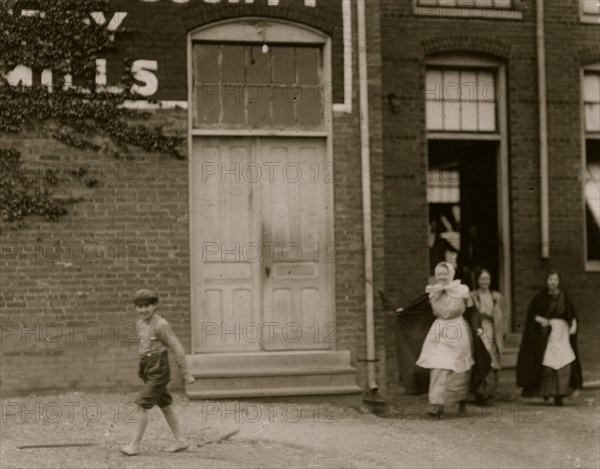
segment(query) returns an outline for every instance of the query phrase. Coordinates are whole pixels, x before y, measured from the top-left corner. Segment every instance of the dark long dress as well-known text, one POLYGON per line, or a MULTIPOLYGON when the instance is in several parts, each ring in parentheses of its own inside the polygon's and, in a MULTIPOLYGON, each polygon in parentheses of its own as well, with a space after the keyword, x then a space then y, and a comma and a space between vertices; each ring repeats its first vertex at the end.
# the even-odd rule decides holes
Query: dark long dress
POLYGON ((421 394, 426 393, 429 387, 429 370, 420 367, 415 363, 420 354, 423 342, 435 318, 427 294, 423 294, 405 306, 402 312, 396 316, 397 320, 396 335, 396 353, 398 365, 399 377, 407 394, 421 394))
MULTIPOLYGON (((534 320, 536 315, 549 319, 564 319, 571 328, 573 320, 577 320, 577 312, 570 298, 566 293, 561 291, 562 296, 561 303, 565 305, 558 310, 547 290, 543 290, 534 297, 529 305, 525 328, 520 347, 517 364, 517 386, 523 388, 522 395, 526 397, 540 396, 549 397, 543 388, 545 379, 552 378, 548 369, 542 365, 548 341, 549 327, 544 328, 534 320)), ((582 375, 577 346, 577 334, 570 335, 570 343, 576 358, 564 371, 569 371, 568 384, 572 390, 582 389, 582 375)))

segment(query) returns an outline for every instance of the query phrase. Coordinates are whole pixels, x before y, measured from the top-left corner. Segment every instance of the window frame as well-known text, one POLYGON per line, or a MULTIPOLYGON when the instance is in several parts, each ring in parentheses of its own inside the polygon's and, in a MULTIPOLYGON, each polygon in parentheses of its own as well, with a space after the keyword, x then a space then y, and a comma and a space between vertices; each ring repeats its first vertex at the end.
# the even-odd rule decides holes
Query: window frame
POLYGON ((415 15, 422 16, 433 16, 443 18, 466 19, 476 18, 477 19, 502 20, 522 20, 523 16, 520 6, 520 0, 511 0, 511 8, 483 7, 443 6, 423 6, 419 4, 419 0, 413 0, 413 11, 415 15))
POLYGON ((218 78, 213 82, 198 81, 194 78, 192 85, 192 113, 193 129, 205 131, 216 130, 237 131, 244 130, 263 131, 269 129, 280 132, 319 132, 325 130, 325 105, 322 95, 319 100, 320 106, 319 113, 320 121, 319 125, 300 125, 300 100, 293 104, 293 112, 296 125, 285 125, 280 127, 275 125, 274 102, 269 98, 268 111, 269 121, 263 126, 253 125, 250 119, 251 106, 252 102, 247 100, 247 93, 249 89, 261 90, 268 89, 269 96, 277 90, 292 89, 310 95, 310 90, 317 93, 322 94, 324 90, 324 62, 323 57, 324 49, 322 44, 299 43, 293 44, 288 44, 281 42, 271 42, 267 58, 267 72, 269 76, 266 80, 252 81, 246 81, 245 76, 248 72, 248 54, 253 55, 250 51, 261 47, 261 42, 208 41, 193 39, 192 44, 193 67, 195 64, 195 53, 196 47, 205 45, 218 47, 218 62, 223 61, 223 46, 240 47, 244 59, 243 70, 244 80, 239 82, 226 81, 222 75, 222 67, 217 66, 218 78), (218 87, 220 96, 219 115, 218 120, 207 124, 196 122, 197 112, 197 85, 204 86, 218 87), (273 65, 273 50, 279 47, 285 47, 291 49, 293 53, 294 82, 272 81, 273 65), (243 105, 244 123, 232 123, 224 119, 224 108, 223 97, 228 95, 227 90, 235 90, 239 86, 244 92, 243 105), (309 48, 316 51, 318 62, 315 83, 301 83, 297 57, 298 49, 309 48))
MULTIPOLYGON (((592 14, 584 12, 583 3, 584 0, 578 0, 579 16, 580 22, 590 24, 600 25, 600 14, 592 14)), ((600 2, 600 0, 596 1, 600 2)))
POLYGON ((321 32, 307 25, 279 19, 250 16, 242 18, 229 19, 203 25, 188 33, 187 45, 188 79, 188 131, 190 146, 193 136, 244 136, 263 137, 268 136, 291 137, 327 137, 329 147, 331 142, 333 103, 331 85, 331 38, 321 32), (195 41, 218 42, 228 42, 280 44, 317 45, 322 48, 321 56, 322 64, 321 74, 323 90, 323 127, 319 130, 256 128, 194 128, 192 91, 193 77, 193 59, 192 46, 195 41))
POLYGON ((580 101, 581 145, 581 176, 582 212, 583 234, 584 243, 583 244, 583 260, 586 272, 600 272, 600 260, 592 260, 588 259, 588 239, 587 232, 586 207, 585 182, 587 167, 587 140, 600 140, 600 132, 588 132, 586 129, 584 91, 584 82, 586 73, 592 72, 600 74, 600 63, 586 65, 580 69, 580 101))
MULTIPOLYGON (((495 136, 499 135, 499 116, 498 93, 498 78, 497 67, 490 67, 479 64, 468 65, 456 64, 446 64, 442 65, 428 62, 426 67, 425 82, 427 84, 427 75, 429 71, 434 70, 442 72, 442 78, 444 77, 443 72, 450 71, 458 72, 460 78, 460 72, 469 71, 476 73, 483 72, 487 72, 491 74, 493 78, 495 96, 493 101, 477 100, 472 101, 478 104, 479 102, 490 103, 494 103, 494 130, 465 130, 461 128, 457 130, 438 129, 430 130, 427 126, 427 109, 426 112, 426 118, 425 122, 427 131, 429 135, 444 134, 448 134, 453 136, 463 134, 477 135, 476 139, 485 139, 485 136, 495 136)), ((425 101, 426 107, 429 100, 427 98, 427 89, 425 89, 425 101)), ((440 102, 451 102, 453 101, 441 99, 440 102)), ((479 128, 479 118, 477 115, 477 123, 479 128)), ((464 100, 457 100, 460 103, 464 100)))

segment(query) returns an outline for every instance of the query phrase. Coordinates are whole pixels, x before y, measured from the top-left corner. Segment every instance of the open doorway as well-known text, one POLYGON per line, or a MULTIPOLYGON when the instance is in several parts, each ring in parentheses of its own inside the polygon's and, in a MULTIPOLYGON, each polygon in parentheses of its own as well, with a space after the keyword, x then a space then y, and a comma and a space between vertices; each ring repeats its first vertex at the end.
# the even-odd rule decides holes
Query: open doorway
POLYGON ((497 163, 498 147, 497 141, 449 140, 428 140, 428 157, 427 192, 430 228, 430 275, 437 263, 444 260, 451 262, 456 266, 456 278, 460 279, 472 289, 476 287, 475 272, 484 267, 490 271, 492 278, 491 288, 498 290, 500 277, 500 256, 498 214, 497 163))

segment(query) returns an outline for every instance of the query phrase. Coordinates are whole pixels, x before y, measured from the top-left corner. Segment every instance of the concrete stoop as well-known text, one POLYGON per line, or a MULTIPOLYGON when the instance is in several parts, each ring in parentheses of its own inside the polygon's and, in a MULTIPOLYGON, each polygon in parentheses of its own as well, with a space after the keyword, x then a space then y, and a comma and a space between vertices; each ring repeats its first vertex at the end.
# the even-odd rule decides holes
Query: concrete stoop
POLYGON ((519 349, 518 346, 509 346, 504 348, 501 358, 502 369, 515 369, 517 364, 518 353, 519 349))
POLYGON ((284 352, 218 353, 196 354, 188 356, 188 365, 191 373, 196 379, 193 384, 186 384, 185 391, 188 398, 198 399, 250 398, 292 396, 326 396, 361 395, 363 391, 356 383, 356 369, 350 365, 350 351, 285 351, 284 352))

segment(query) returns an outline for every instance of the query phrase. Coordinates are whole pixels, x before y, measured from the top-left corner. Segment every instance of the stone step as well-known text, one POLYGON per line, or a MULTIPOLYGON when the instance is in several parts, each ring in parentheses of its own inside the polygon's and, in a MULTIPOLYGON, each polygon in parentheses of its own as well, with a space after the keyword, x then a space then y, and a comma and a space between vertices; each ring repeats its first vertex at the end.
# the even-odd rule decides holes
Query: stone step
POLYGON ((512 369, 516 368, 519 348, 517 347, 506 347, 503 351, 501 358, 501 364, 503 369, 512 369))
POLYGON ((245 374, 241 376, 229 374, 225 376, 198 376, 193 384, 187 386, 186 389, 193 390, 197 389, 217 391, 231 389, 272 388, 278 388, 295 387, 299 388, 314 386, 346 386, 356 384, 356 378, 355 369, 350 372, 331 374, 308 374, 304 373, 300 374, 294 374, 287 370, 285 372, 276 375, 266 376, 262 373, 255 375, 251 375, 245 374))
POLYGON ((584 379, 583 388, 587 390, 594 389, 600 389, 600 380, 591 380, 585 381, 584 379))
POLYGON ((356 369, 347 365, 346 367, 320 367, 310 368, 306 367, 270 368, 252 368, 240 369, 210 370, 190 371, 195 378, 212 378, 219 377, 223 378, 230 377, 241 377, 292 376, 313 375, 352 374, 356 374, 356 369))
POLYGON ((312 367, 331 367, 350 366, 350 351, 332 351, 326 350, 324 351, 294 351, 260 352, 238 352, 191 354, 187 356, 187 362, 190 369, 205 370, 214 369, 219 370, 235 368, 242 369, 250 367, 255 368, 267 368, 312 367))
POLYGON ((356 369, 350 365, 350 353, 346 351, 295 351, 289 352, 214 353, 210 354, 199 354, 188 356, 189 371, 197 380, 192 384, 186 384, 186 395, 192 399, 208 399, 314 395, 359 394, 363 391, 356 383, 356 369))
POLYGON ((222 390, 218 393, 208 390, 186 390, 187 397, 191 399, 218 399, 241 398, 269 397, 288 396, 328 396, 362 394, 362 389, 354 384, 349 386, 311 386, 300 389, 296 387, 268 388, 258 388, 222 390))

